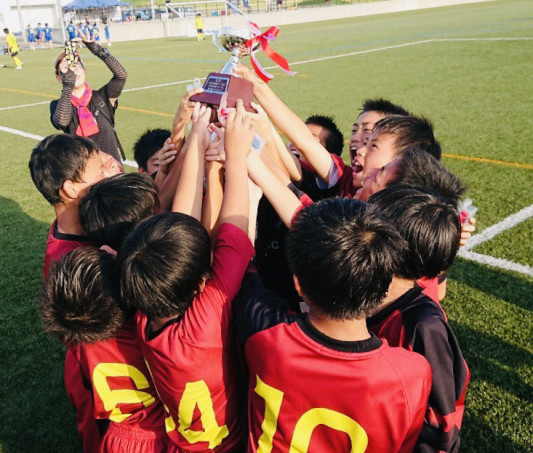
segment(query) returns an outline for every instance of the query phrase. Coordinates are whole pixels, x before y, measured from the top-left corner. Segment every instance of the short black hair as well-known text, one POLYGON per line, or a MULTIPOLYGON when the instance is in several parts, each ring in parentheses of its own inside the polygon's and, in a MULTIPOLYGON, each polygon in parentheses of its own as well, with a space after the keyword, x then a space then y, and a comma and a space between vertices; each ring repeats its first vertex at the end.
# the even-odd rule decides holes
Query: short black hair
POLYGON ((123 241, 132 230, 136 227, 138 223, 155 213, 159 206, 159 202, 156 185, 148 175, 137 173, 122 173, 103 180, 92 186, 85 197, 80 201, 79 208, 81 226, 93 242, 99 245, 107 245, 115 250, 119 249, 123 241))
POLYGON ((166 129, 158 129, 148 130, 141 135, 135 143, 133 148, 134 152, 134 158, 140 168, 147 170, 147 162, 150 157, 162 148, 165 142, 171 135, 171 131, 166 129))
POLYGON ((439 160, 441 156, 441 149, 440 145, 435 138, 431 121, 426 118, 409 115, 409 116, 392 115, 381 119, 374 125, 374 134, 380 134, 393 135, 396 137, 395 144, 395 152, 396 156, 402 155, 405 150, 412 146, 416 146, 427 152, 439 160))
POLYGON ((4 33, 8 34, 9 33, 9 29, 7 28, 5 28, 3 29, 4 33))
POLYGON ((118 254, 118 266, 120 272, 121 299, 128 305, 143 312, 151 319, 182 315, 192 302, 203 279, 208 277, 210 271, 211 245, 209 235, 201 223, 192 217, 181 213, 166 213, 156 215, 140 223, 124 242, 118 254))
POLYGON ((65 181, 70 180, 80 183, 80 178, 85 169, 89 156, 98 151, 96 144, 89 139, 68 134, 57 134, 48 136, 39 143, 32 151, 29 163, 29 167, 32 179, 36 187, 49 203, 53 205, 62 201, 59 193, 65 181))
POLYGON ((369 197, 369 203, 376 206, 395 223, 402 236, 407 242, 409 247, 405 257, 403 266, 397 276, 414 280, 423 277, 433 278, 450 267, 454 260, 459 248, 461 228, 457 206, 436 194, 424 188, 407 186, 396 186, 387 188, 369 197))
POLYGON ((431 191, 439 195, 449 202, 457 205, 466 190, 460 178, 447 169, 436 159, 428 153, 417 147, 410 147, 405 151, 400 159, 399 164, 391 181, 389 182, 388 187, 396 185, 405 185, 422 187, 431 191))
POLYGON ((306 119, 305 124, 313 124, 321 127, 327 131, 328 135, 325 141, 325 147, 329 153, 335 154, 339 156, 342 154, 344 143, 344 138, 342 133, 335 122, 332 117, 321 115, 312 115, 306 119))
POLYGON ((114 268, 115 260, 112 255, 94 247, 85 246, 74 250, 68 253, 57 262, 52 263, 48 276, 43 285, 43 289, 40 298, 40 312, 46 331, 55 335, 64 343, 68 345, 76 345, 110 339, 120 330, 125 321, 131 314, 124 310, 119 303, 117 298, 118 290, 114 282, 114 268))
POLYGON ((388 100, 381 98, 376 98, 374 99, 366 99, 363 104, 362 108, 362 112, 375 111, 381 113, 385 116, 395 115, 408 116, 409 112, 398 104, 395 104, 388 100))
POLYGON ((290 269, 298 279, 303 293, 311 303, 331 318, 340 320, 366 318, 382 301, 386 295, 393 276, 397 272, 396 263, 400 262, 407 246, 394 225, 374 207, 358 200, 343 198, 333 198, 323 200, 308 207, 300 213, 291 227, 286 240, 286 249, 290 269))

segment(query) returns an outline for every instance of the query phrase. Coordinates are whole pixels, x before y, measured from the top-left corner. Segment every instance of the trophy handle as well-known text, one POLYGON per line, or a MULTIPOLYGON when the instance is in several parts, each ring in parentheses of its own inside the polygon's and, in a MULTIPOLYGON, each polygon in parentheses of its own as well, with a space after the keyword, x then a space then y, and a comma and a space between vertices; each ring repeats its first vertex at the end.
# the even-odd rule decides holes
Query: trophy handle
POLYGON ((218 49, 219 51, 219 53, 221 53, 225 51, 224 47, 222 47, 219 43, 217 37, 218 39, 219 34, 219 30, 215 30, 212 35, 212 38, 213 42, 218 49))

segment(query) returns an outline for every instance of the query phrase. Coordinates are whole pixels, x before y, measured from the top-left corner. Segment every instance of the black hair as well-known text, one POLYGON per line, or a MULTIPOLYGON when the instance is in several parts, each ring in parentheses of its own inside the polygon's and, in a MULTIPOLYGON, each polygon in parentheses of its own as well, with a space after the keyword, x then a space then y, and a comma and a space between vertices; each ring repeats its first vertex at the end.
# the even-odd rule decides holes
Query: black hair
POLYGON ((434 136, 432 123, 428 119, 423 117, 393 115, 384 118, 377 122, 374 127, 374 133, 379 135, 384 134, 396 136, 395 145, 395 155, 400 157, 407 148, 412 146, 416 146, 427 152, 439 160, 441 156, 441 148, 434 136))
POLYGON ((395 223, 402 236, 407 242, 409 247, 402 267, 397 276, 414 280, 423 277, 433 278, 450 267, 454 260, 459 248, 461 228, 457 206, 436 194, 424 188, 405 186, 389 187, 375 194, 369 198, 369 204, 375 205, 395 223))
POLYGON ((395 115, 408 116, 409 112, 405 109, 399 105, 395 104, 388 100, 381 98, 374 99, 366 99, 363 104, 362 108, 362 112, 375 111, 381 113, 385 116, 395 115))
POLYGON ((156 185, 148 175, 136 173, 122 173, 103 180, 92 186, 79 204, 80 221, 82 227, 92 241, 99 245, 107 245, 115 250, 119 249, 123 241, 139 222, 154 214, 159 206, 159 202, 156 185))
POLYGON ((76 345, 110 339, 115 336, 131 313, 123 309, 118 301, 114 275, 114 268, 115 260, 112 255, 96 248, 86 246, 74 250, 68 253, 58 261, 52 263, 48 276, 43 285, 43 289, 40 298, 40 312, 46 331, 55 335, 64 343, 68 345, 76 345))
POLYGON ((402 262, 402 257, 405 252, 406 244, 390 221, 374 207, 358 200, 343 198, 333 198, 323 200, 308 207, 301 212, 291 227, 286 240, 286 249, 290 269, 297 278, 303 293, 310 302, 331 318, 339 320, 364 318, 369 315, 382 301, 386 295, 393 276, 397 271, 397 263, 402 262))
POLYGON ((321 127, 327 131, 328 135, 325 141, 325 147, 329 153, 335 154, 339 156, 342 154, 344 143, 344 138, 342 133, 334 121, 332 117, 321 115, 312 115, 306 119, 305 124, 313 124, 321 127))
POLYGON ((8 34, 9 33, 9 29, 7 28, 5 28, 3 29, 4 33, 8 34))
POLYGON ((466 191, 465 187, 459 178, 445 167, 430 154, 417 147, 410 147, 403 153, 396 170, 388 186, 401 185, 418 186, 429 190, 439 195, 449 202, 457 205, 459 201, 466 191))
POLYGON ((208 233, 199 221, 190 216, 179 213, 163 213, 154 216, 140 223, 124 242, 118 254, 118 266, 120 270, 121 299, 128 305, 143 312, 151 319, 181 316, 192 302, 204 278, 208 277, 210 271, 211 245, 208 233))
POLYGON ((29 163, 29 167, 32 179, 36 187, 49 203, 53 205, 62 201, 59 193, 65 181, 70 180, 77 182, 81 182, 81 176, 85 169, 89 156, 98 151, 96 144, 89 139, 68 134, 58 134, 45 137, 32 151, 29 163))
POLYGON ((141 135, 135 143, 133 148, 135 160, 140 168, 147 170, 147 162, 150 157, 162 148, 165 142, 171 135, 171 131, 164 129, 151 129, 153 130, 148 130, 141 135))

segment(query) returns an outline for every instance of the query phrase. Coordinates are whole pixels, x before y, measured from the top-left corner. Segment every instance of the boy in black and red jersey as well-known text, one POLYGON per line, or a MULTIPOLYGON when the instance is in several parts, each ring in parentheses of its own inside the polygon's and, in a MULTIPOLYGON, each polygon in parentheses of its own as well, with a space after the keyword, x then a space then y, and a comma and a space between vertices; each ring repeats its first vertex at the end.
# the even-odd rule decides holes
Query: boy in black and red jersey
POLYGON ((254 135, 254 130, 240 100, 236 110, 228 115, 225 136, 226 164, 224 196, 220 213, 218 234, 211 264, 211 245, 208 233, 199 221, 205 152, 209 142, 208 126, 210 109, 206 110, 195 124, 187 140, 182 173, 172 208, 178 212, 161 214, 142 222, 124 243, 118 255, 121 278, 122 298, 139 311, 136 317, 138 337, 159 394, 168 411, 166 426, 169 437, 180 451, 202 451, 235 452, 242 451, 245 438, 244 419, 244 370, 233 328, 231 301, 239 291, 244 273, 253 254, 253 247, 248 237, 248 184, 246 160, 254 135))
POLYGON ((457 207, 446 199, 424 189, 402 186, 394 186, 381 191, 369 198, 369 203, 375 205, 394 221, 403 237, 407 240, 409 247, 403 264, 393 280, 386 298, 379 309, 367 321, 369 329, 379 337, 387 340, 391 345, 400 346, 424 355, 432 367, 433 379, 428 408, 415 452, 458 452, 460 443, 460 431, 465 405, 465 392, 471 376, 456 338, 448 324, 446 315, 439 304, 421 292, 421 288, 415 285, 415 281, 423 276, 433 278, 451 266, 459 247, 461 228, 457 207))
POLYGON ((78 207, 79 201, 85 194, 90 186, 104 178, 104 168, 97 147, 91 140, 66 134, 49 136, 43 140, 33 149, 29 164, 32 179, 36 187, 50 204, 54 207, 56 218, 51 227, 47 241, 44 263, 43 274, 46 277, 51 262, 56 260, 73 249, 90 243, 80 224, 78 207))
MULTIPOLYGON (((113 274, 115 260, 112 255, 92 247, 81 247, 68 253, 58 262, 53 262, 40 299, 41 314, 47 331, 54 334, 70 349, 71 367, 78 369, 85 387, 80 389, 77 380, 66 382, 66 392, 74 406, 89 391, 92 398, 92 412, 86 415, 98 420, 107 431, 103 437, 96 436, 90 444, 84 443, 84 452, 126 452, 158 453, 167 451, 168 437, 165 431, 163 406, 158 397, 137 341, 135 323, 131 311, 119 304, 113 274)), ((85 406, 76 407, 77 411, 87 410, 85 406)))
POLYGON ((405 243, 391 223, 373 207, 356 200, 336 198, 321 201, 301 211, 293 224, 287 238, 287 252, 296 287, 310 308, 309 314, 293 315, 288 310, 288 303, 264 288, 256 274, 248 273, 236 302, 237 324, 249 369, 249 426, 248 451, 322 451, 411 452, 419 435, 430 389, 431 374, 427 361, 417 354, 397 348, 392 348, 367 330, 365 317, 384 299, 397 264, 405 252, 405 243))

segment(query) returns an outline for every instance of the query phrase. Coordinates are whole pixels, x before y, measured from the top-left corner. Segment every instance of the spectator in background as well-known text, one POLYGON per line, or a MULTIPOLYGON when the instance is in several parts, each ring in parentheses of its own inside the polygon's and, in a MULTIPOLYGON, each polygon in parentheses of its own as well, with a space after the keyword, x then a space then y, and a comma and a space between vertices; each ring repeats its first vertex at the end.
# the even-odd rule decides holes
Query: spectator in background
POLYGON ((90 138, 97 144, 98 148, 120 162, 123 151, 114 128, 114 114, 117 107, 117 99, 121 93, 126 81, 127 73, 124 67, 105 49, 88 37, 84 37, 83 42, 92 53, 103 61, 113 74, 112 80, 98 90, 93 91, 86 81, 86 70, 81 60, 73 68, 69 64, 63 51, 57 58, 55 64, 56 77, 63 85, 60 99, 52 102, 50 107, 52 124, 57 128, 69 133, 90 138))
POLYGON ((204 22, 202 17, 200 13, 198 13, 197 12, 195 21, 196 25, 197 33, 197 37, 198 41, 202 41, 204 38, 203 30, 204 26, 204 22))
POLYGON ((68 37, 69 41, 70 41, 76 38, 76 28, 74 25, 72 20, 71 20, 66 28, 67 34, 68 32, 68 37))
POLYGON ((49 27, 48 23, 45 23, 45 28, 43 29, 44 37, 46 44, 49 48, 52 48, 53 47, 52 38, 52 29, 53 28, 49 27))
POLYGON ((30 46, 31 50, 35 50, 36 47, 35 42, 35 30, 30 26, 32 25, 28 25, 26 29, 28 41, 30 46))
POLYGON ((23 64, 17 56, 19 51, 18 44, 15 37, 13 33, 10 33, 8 28, 4 28, 4 33, 6 34, 6 38, 5 38, 9 55, 12 57, 16 65, 15 69, 21 70, 23 64))
POLYGON ((38 23, 36 28, 35 29, 35 35, 37 43, 40 49, 41 47, 42 49, 42 40, 43 34, 42 30, 41 23, 38 23))

